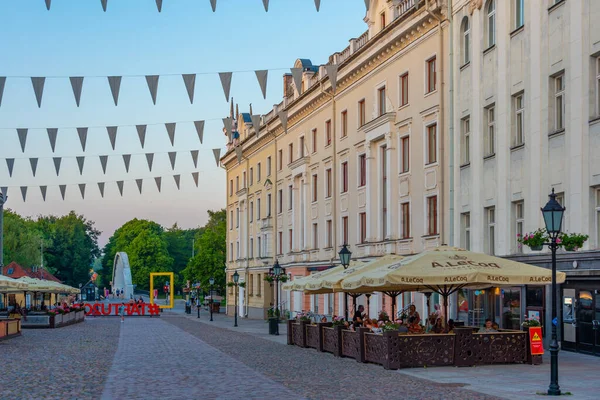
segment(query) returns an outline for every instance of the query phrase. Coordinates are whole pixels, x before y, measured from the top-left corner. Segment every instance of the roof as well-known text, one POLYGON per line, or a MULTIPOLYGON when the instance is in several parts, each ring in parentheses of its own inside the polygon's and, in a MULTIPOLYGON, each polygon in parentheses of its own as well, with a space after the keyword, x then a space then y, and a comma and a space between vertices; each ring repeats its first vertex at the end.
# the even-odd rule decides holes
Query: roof
POLYGON ((13 261, 11 263, 4 267, 4 272, 6 276, 16 279, 23 277, 28 277, 46 280, 62 283, 61 281, 45 269, 41 269, 34 271, 30 269, 25 268, 13 261))
POLYGON ((247 124, 252 124, 252 122, 251 115, 248 113, 241 113, 242 120, 247 124))

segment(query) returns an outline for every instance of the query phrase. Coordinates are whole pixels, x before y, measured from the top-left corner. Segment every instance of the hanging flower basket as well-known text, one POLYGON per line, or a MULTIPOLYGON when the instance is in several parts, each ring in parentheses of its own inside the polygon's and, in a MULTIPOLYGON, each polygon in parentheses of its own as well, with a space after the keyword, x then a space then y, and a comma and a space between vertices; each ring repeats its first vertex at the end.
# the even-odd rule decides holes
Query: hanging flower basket
POLYGON ((533 251, 541 251, 543 249, 543 245, 536 245, 534 246, 530 246, 530 249, 533 251))
POLYGON ((545 229, 539 229, 531 233, 527 233, 522 236, 518 234, 517 239, 518 242, 527 246, 533 251, 539 251, 543 249, 543 244, 547 242, 548 238, 547 234, 545 229))
POLYGON ((588 235, 573 233, 561 233, 557 241, 566 251, 575 251, 579 250, 588 239, 589 237, 588 235))

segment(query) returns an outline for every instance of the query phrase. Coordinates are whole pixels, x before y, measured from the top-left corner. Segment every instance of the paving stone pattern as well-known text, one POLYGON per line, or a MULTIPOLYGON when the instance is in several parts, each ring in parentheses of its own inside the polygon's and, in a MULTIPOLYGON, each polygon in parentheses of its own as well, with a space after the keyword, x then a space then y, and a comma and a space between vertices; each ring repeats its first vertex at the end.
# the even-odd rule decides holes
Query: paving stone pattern
MULTIPOLYGON (((269 378, 284 385, 294 392, 308 399, 378 399, 393 398, 416 399, 495 399, 498 398, 456 387, 461 385, 437 383, 401 374, 397 371, 388 371, 377 365, 359 363, 352 359, 335 357, 326 353, 320 353, 313 349, 302 349, 296 346, 282 345, 246 334, 209 326, 189 318, 164 314, 162 320, 178 327, 269 378)), ((254 389, 246 383, 240 382, 238 387, 244 390, 239 398, 245 398, 254 389)), ((281 393, 271 392, 267 399, 281 399, 288 398, 281 393)))

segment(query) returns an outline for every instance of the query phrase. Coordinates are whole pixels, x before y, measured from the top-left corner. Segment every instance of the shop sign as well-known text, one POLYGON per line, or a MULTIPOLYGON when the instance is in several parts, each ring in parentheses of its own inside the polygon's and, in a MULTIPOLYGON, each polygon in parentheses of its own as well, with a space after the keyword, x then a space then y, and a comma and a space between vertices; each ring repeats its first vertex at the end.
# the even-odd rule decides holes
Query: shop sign
POLYGON ((544 354, 543 344, 542 339, 542 327, 529 327, 529 333, 530 349, 531 355, 540 355, 544 354))
MULTIPOLYGON (((84 303, 85 311, 85 316, 119 316, 119 311, 120 303, 102 304, 104 303, 84 303)), ((127 316, 156 316, 160 314, 160 309, 159 305, 146 303, 140 304, 130 304, 128 303, 124 305, 124 314, 127 316)))

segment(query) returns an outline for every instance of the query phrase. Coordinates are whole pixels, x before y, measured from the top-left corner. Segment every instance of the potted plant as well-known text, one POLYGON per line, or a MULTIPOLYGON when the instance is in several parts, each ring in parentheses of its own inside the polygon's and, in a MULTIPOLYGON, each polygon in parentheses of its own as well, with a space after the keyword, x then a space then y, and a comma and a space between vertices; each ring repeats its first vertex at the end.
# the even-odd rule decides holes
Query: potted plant
POLYGON ((533 232, 527 233, 522 236, 519 234, 517 234, 517 241, 522 244, 529 246, 532 251, 541 251, 543 247, 544 243, 548 242, 548 237, 547 233, 545 229, 541 228, 533 232))
POLYGON ((526 328, 533 327, 540 327, 541 325, 539 319, 533 318, 525 318, 524 322, 522 323, 522 327, 526 328))
POLYGON ((572 233, 561 233, 557 239, 557 243, 561 245, 567 251, 576 251, 583 246, 584 243, 588 240, 589 236, 584 234, 572 233))
POLYGON ((335 316, 332 321, 332 326, 345 326, 346 324, 344 317, 340 316, 335 316))

